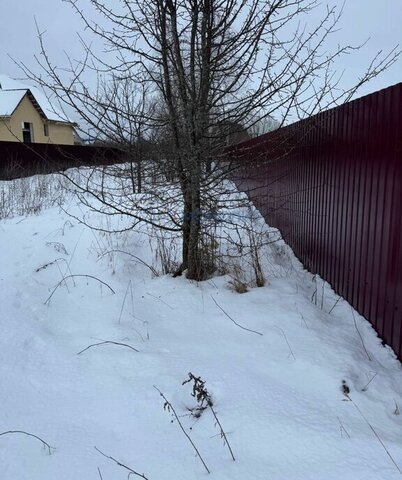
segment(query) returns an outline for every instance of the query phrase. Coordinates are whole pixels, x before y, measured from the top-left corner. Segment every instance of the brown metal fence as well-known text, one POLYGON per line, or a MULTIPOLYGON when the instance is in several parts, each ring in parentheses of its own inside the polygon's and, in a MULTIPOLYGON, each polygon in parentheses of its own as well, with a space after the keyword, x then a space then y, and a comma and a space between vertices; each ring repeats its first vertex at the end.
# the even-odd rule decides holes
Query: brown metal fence
POLYGON ((113 148, 85 146, 46 144, 25 144, 17 142, 12 142, 0 141, 0 180, 7 180, 39 174, 43 174, 55 172, 74 167, 85 166, 105 165, 116 163, 123 161, 123 155, 121 151, 113 148))
POLYGON ((324 112, 305 120, 237 145, 228 150, 229 157, 241 166, 234 176, 238 186, 248 194, 269 224, 280 229, 284 238, 308 270, 318 274, 332 285, 336 292, 345 298, 372 324, 384 341, 393 348, 398 357, 402 359, 402 99, 402 83, 396 85, 324 112))

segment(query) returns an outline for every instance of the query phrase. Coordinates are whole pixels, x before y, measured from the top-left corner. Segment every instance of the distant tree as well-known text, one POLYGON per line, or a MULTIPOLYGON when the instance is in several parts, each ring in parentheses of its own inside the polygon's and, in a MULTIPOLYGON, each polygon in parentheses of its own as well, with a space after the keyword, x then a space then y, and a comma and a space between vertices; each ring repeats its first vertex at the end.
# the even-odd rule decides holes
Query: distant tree
POLYGON ((269 116, 264 116, 262 115, 260 119, 255 122, 249 129, 249 135, 252 137, 256 137, 264 134, 274 130, 281 126, 281 122, 269 116))
MULTIPOLYGON (((229 141, 241 139, 265 119, 277 118, 280 127, 292 112, 293 118, 301 118, 316 113, 322 109, 347 100, 365 83, 386 69, 399 56, 395 49, 387 54, 378 53, 354 85, 341 89, 340 76, 333 71, 334 61, 359 49, 352 45, 339 46, 333 51, 325 51, 325 40, 337 30, 342 11, 336 7, 328 8, 317 24, 306 27, 305 22, 311 12, 320 5, 318 0, 122 0, 118 3, 106 0, 66 0, 81 18, 86 29, 105 44, 106 52, 99 56, 91 45, 82 40, 86 58, 75 63, 72 59, 67 70, 56 67, 47 54, 42 33, 39 32, 41 55, 36 59, 43 68, 44 76, 22 65, 27 75, 55 93, 65 105, 74 107, 90 126, 122 144, 137 146, 144 131, 169 132, 169 162, 177 182, 179 194, 161 198, 161 191, 155 193, 164 214, 152 215, 152 223, 166 229, 166 217, 174 222, 172 229, 180 230, 183 239, 182 262, 177 274, 187 269, 187 278, 202 279, 206 274, 202 252, 203 213, 210 208, 215 187, 222 184, 232 166, 220 163, 217 156, 229 141), (85 71, 97 69, 101 87, 93 94, 85 81, 85 71), (182 213, 180 219, 169 214, 168 203, 181 201, 182 213), (162 103, 163 116, 151 104, 155 97, 162 103), (93 11, 83 10, 82 5, 93 7, 93 11)), ((108 195, 107 206, 132 215, 134 206, 108 195)), ((135 219, 150 221, 149 210, 136 210, 135 219)), ((159 158, 167 161, 162 152, 159 158)), ((102 194, 96 195, 102 202, 102 194)))

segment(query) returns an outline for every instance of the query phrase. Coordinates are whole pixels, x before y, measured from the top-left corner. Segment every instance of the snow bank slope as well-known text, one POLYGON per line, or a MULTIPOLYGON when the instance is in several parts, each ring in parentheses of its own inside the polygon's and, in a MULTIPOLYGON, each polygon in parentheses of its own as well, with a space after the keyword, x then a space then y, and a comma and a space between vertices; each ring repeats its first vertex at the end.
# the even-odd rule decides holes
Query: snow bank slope
MULTIPOLYGON (((88 230, 53 207, 34 217, 16 218, 0 222, 0 379, 0 432, 21 430, 38 436, 55 448, 50 456, 37 439, 16 433, 0 436, 0 480, 114 480, 126 478, 128 472, 96 452, 94 446, 152 480, 189 480, 207 478, 222 480, 325 480, 338 479, 393 480, 401 477, 392 459, 402 467, 402 419, 396 406, 402 405, 402 372, 390 349, 384 348, 369 324, 356 314, 357 332, 350 307, 341 300, 329 314, 337 299, 334 294, 318 285, 318 307, 310 301, 316 285, 283 245, 273 244, 271 263, 290 261, 293 265, 290 275, 270 278, 267 286, 239 296, 228 289, 226 276, 198 284, 168 277, 153 278, 149 269, 123 253, 106 254, 118 239, 88 230), (237 460, 233 463, 209 411, 205 411, 198 420, 188 415, 195 402, 189 385, 181 386, 190 371, 204 379, 237 460), (177 423, 172 423, 154 384, 169 398, 212 473, 209 477, 177 423), (93 347, 78 355, 88 345, 112 340, 138 349, 109 344, 93 347), (217 307, 214 300, 238 323, 263 335, 240 329, 217 307), (46 303, 62 276, 71 274, 97 277, 73 277, 60 284, 46 303), (348 398, 342 391, 343 379, 350 390, 348 398)), ((131 234, 122 240, 127 251, 150 262, 151 256, 147 237, 131 234)), ((96 213, 84 212, 96 221, 96 213)))

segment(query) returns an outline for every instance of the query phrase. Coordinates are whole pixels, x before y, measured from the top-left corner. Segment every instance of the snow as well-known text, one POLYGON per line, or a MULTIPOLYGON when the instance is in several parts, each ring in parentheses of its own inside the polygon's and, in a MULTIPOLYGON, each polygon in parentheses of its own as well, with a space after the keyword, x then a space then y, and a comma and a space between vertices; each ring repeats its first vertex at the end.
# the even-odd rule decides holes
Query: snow
POLYGON ((21 90, 25 89, 32 88, 26 85, 26 84, 19 81, 11 78, 8 76, 4 74, 0 73, 0 81, 1 89, 6 90, 21 90))
POLYGON ((4 74, 0 74, 0 83, 1 87, 0 92, 0 116, 10 116, 28 89, 29 89, 33 95, 48 119, 50 120, 64 122, 71 122, 64 113, 51 102, 52 99, 47 97, 45 93, 35 86, 28 85, 19 81, 12 79, 4 74), (20 96, 19 100, 15 103, 18 96, 20 96))
POLYGON ((13 91, 6 91, 0 90, 0 116, 11 116, 11 115, 17 107, 22 99, 26 93, 26 91, 17 90, 13 91))
POLYGON ((0 379, 0 433, 18 429, 38 436, 55 448, 50 455, 37 439, 19 433, 0 436, 0 480, 43 480, 100 479, 126 479, 128 472, 94 450, 94 446, 152 480, 189 480, 207 478, 222 480, 357 480, 393 480, 401 477, 393 461, 402 468, 402 419, 396 406, 402 406, 402 371, 390 348, 384 347, 369 323, 355 312, 355 327, 351 307, 318 278, 306 272, 283 241, 269 245, 268 285, 239 295, 228 288, 228 276, 217 276, 207 282, 190 282, 183 277, 153 276, 151 270, 128 255, 110 250, 124 250, 156 266, 148 237, 136 229, 116 236, 90 230, 64 211, 102 225, 102 217, 65 197, 63 208, 53 206, 33 216, 11 217, 0 222, 0 379), (189 384, 182 386, 189 372, 202 377, 213 399, 215 409, 237 459, 233 462, 211 414, 207 409, 198 420, 187 415, 195 403, 189 384), (208 475, 179 426, 171 417, 154 385, 169 399, 212 473, 208 475), (111 344, 95 346, 78 355, 87 346, 104 341, 122 342, 139 350, 111 344), (219 309, 214 300, 232 319, 262 336, 239 328, 219 309), (63 275, 93 275, 68 279, 57 287, 63 275), (342 380, 350 387, 348 396, 342 390, 342 380))

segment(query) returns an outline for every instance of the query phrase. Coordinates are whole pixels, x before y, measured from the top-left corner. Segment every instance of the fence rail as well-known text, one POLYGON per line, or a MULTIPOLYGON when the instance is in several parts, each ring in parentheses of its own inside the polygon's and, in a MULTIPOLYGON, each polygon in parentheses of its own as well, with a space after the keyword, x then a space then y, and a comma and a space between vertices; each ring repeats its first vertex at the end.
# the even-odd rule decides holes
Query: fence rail
POLYGON ((313 117, 234 146, 226 153, 240 166, 235 179, 240 189, 248 194, 269 224, 280 229, 284 238, 308 270, 321 276, 331 284, 337 293, 349 301, 357 311, 370 321, 384 341, 393 348, 398 357, 402 360, 402 83, 396 85, 319 114, 313 117))

